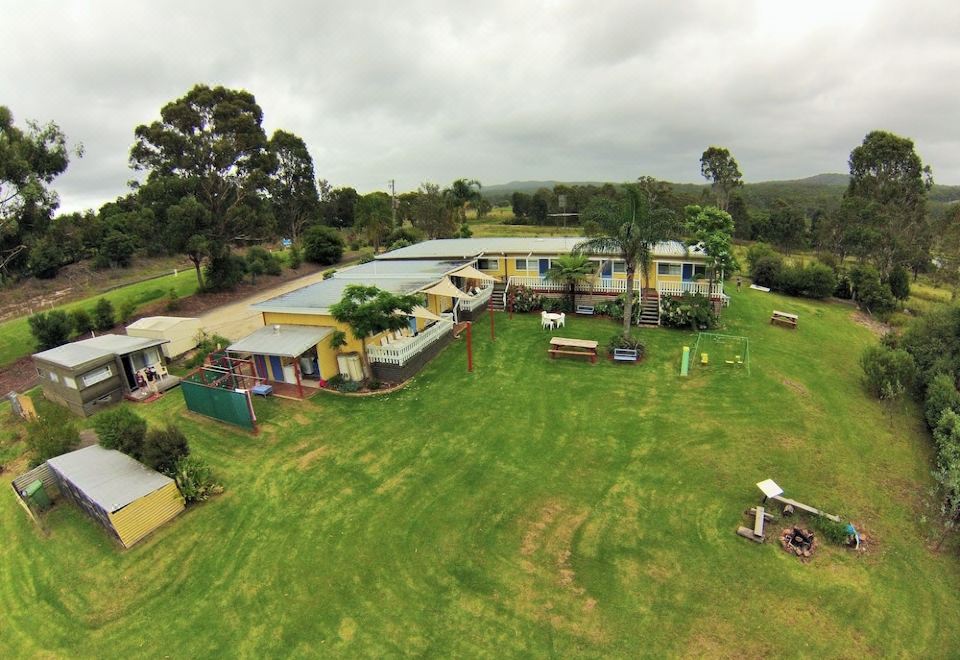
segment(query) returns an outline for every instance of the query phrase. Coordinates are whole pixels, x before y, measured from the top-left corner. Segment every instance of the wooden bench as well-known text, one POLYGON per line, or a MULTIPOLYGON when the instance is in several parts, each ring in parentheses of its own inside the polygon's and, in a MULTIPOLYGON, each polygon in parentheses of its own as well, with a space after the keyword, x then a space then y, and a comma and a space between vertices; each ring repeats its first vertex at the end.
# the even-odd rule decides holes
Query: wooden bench
POLYGON ((552 337, 550 341, 550 347, 547 351, 552 359, 559 355, 565 355, 585 357, 590 358, 591 362, 595 364, 597 357, 597 350, 598 342, 593 340, 585 340, 557 337, 552 337))
POLYGON ((577 305, 576 310, 576 314, 589 315, 594 315, 594 306, 590 305, 577 305))
POLYGON ((638 358, 638 351, 634 349, 615 348, 612 356, 614 361, 637 362, 638 358))
POLYGON ((777 324, 791 328, 796 329, 798 325, 798 316, 796 315, 774 310, 772 313, 770 321, 771 324, 777 324))

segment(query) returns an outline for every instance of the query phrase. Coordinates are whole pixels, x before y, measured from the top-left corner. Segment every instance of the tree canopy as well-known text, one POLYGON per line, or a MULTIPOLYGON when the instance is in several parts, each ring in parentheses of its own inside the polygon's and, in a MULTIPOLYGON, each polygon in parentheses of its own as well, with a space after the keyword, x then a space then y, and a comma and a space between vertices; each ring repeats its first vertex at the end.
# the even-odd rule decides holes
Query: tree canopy
POLYGON ((742 175, 737 162, 727 148, 711 146, 701 155, 701 174, 711 182, 715 197, 717 207, 725 211, 729 204, 730 196, 733 190, 742 185, 742 175))
POLYGON ((268 147, 276 165, 276 169, 268 184, 268 190, 273 211, 280 233, 294 242, 298 241, 305 227, 318 219, 320 203, 312 158, 304 141, 297 135, 281 130, 276 130, 270 139, 268 147))
POLYGON ((365 338, 387 331, 395 331, 407 327, 408 317, 403 313, 408 313, 421 302, 416 295, 396 294, 369 285, 352 284, 345 288, 341 300, 330 307, 330 312, 334 319, 349 326, 354 337, 361 341, 364 362, 368 364, 365 338))

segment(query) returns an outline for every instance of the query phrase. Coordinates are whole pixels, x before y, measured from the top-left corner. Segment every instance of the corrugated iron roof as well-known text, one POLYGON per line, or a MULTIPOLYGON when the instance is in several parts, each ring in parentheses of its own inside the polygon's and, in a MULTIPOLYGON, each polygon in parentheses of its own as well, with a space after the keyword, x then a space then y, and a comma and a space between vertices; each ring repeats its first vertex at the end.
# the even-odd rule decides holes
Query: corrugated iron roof
POLYGON ((333 333, 335 328, 324 326, 315 326, 284 324, 263 327, 226 348, 229 352, 264 354, 291 357, 297 357, 329 335, 333 333))
POLYGON ((372 286, 397 294, 413 293, 438 281, 447 273, 459 268, 466 262, 462 260, 435 260, 383 262, 373 261, 337 272, 333 278, 312 284, 251 306, 254 310, 314 314, 326 314, 330 306, 340 301, 347 286, 357 284, 372 286))
POLYGON ((145 466, 122 452, 104 449, 97 444, 47 460, 49 466, 107 512, 112 513, 172 482, 173 480, 145 466))
MULTIPOLYGON (((493 256, 501 254, 522 255, 529 254, 563 254, 571 252, 575 246, 587 239, 580 236, 562 237, 494 237, 459 239, 438 239, 422 242, 385 253, 377 256, 377 260, 459 258, 463 259, 474 258, 482 254, 493 256)), ((697 253, 678 241, 665 241, 655 245, 652 251, 654 256, 686 256, 697 253)))
POLYGON ((115 355, 125 355, 132 352, 170 342, 166 339, 158 339, 134 337, 125 335, 106 334, 99 336, 77 341, 42 352, 36 353, 33 357, 68 368, 76 367, 99 358, 111 357, 115 355))
POLYGON ((162 331, 183 323, 197 321, 197 318, 181 317, 156 316, 152 317, 145 317, 127 326, 127 329, 150 330, 162 331))

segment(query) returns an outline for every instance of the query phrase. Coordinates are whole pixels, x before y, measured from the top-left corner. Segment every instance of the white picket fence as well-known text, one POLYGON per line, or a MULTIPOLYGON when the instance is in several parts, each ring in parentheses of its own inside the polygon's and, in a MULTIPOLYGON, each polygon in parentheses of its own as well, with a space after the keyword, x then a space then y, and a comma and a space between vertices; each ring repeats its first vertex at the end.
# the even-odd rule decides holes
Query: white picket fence
POLYGON ((479 293, 471 300, 461 299, 459 302, 459 309, 467 311, 471 311, 486 306, 490 298, 494 288, 492 283, 481 289, 479 293))
POLYGON ((723 295, 723 281, 717 281, 711 287, 709 282, 659 282, 657 286, 659 296, 679 296, 687 293, 696 294, 708 295, 715 297, 723 295))
POLYGON ((397 365, 402 366, 431 344, 453 330, 453 322, 445 320, 438 322, 422 331, 416 336, 395 341, 385 346, 368 345, 367 354, 370 361, 397 365))

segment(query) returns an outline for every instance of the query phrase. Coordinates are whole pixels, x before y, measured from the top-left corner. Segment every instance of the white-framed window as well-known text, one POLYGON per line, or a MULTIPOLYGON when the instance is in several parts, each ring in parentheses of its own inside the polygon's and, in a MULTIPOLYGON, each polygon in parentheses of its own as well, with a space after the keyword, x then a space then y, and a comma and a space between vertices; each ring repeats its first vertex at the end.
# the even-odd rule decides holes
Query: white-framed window
POLYGON ((693 264, 693 273, 694 279, 706 279, 706 266, 703 264, 693 264))
POLYGON ((76 390, 77 386, 76 382, 74 378, 67 376, 63 376, 63 382, 66 387, 76 390))
POLYGON ((52 371, 47 374, 50 380, 54 382, 59 382, 59 380, 58 375, 54 372, 52 371))
POLYGON ((112 373, 111 367, 109 364, 87 372, 80 377, 84 387, 89 387, 95 384, 103 381, 111 377, 112 373))
POLYGON ((499 258, 480 258, 477 262, 477 267, 479 270, 498 271, 499 269, 499 258))
POLYGON ((533 258, 529 259, 515 259, 515 269, 519 271, 531 271, 535 272, 538 271, 538 259, 533 258))
POLYGON ((613 263, 613 274, 626 274, 626 262, 621 260, 615 260, 611 263, 613 263))
POLYGON ((661 263, 658 263, 657 271, 658 275, 677 276, 682 276, 682 268, 680 264, 672 263, 661 263))

